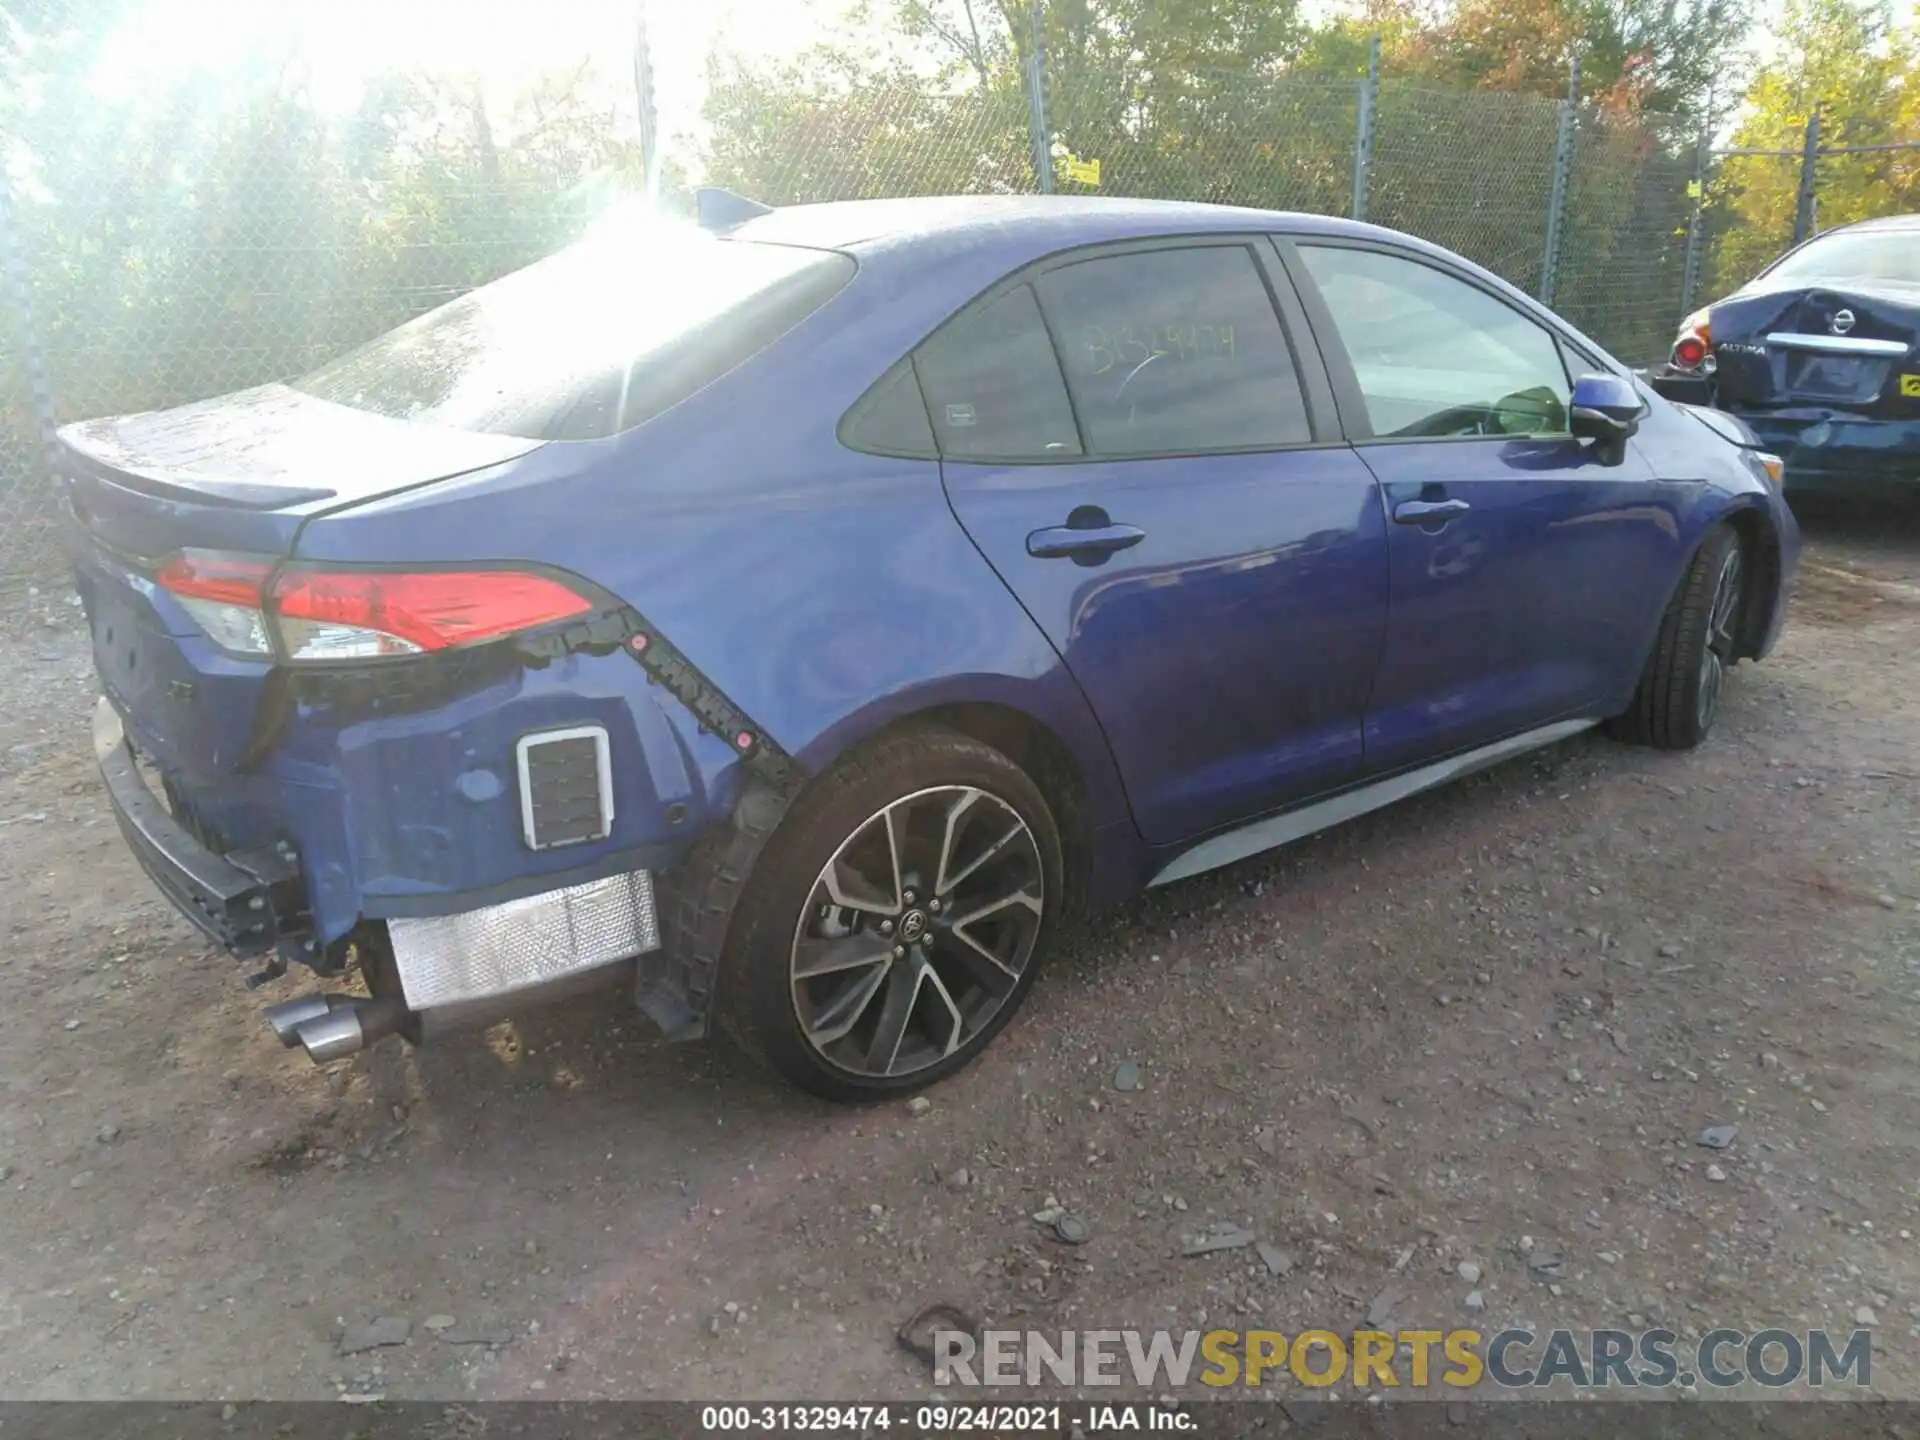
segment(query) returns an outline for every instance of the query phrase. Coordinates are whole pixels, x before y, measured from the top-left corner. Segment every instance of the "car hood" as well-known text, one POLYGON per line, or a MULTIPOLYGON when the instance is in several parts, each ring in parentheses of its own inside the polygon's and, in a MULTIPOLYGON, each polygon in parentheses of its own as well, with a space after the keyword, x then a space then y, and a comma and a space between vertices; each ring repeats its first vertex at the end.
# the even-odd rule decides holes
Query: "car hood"
POLYGON ((1683 402, 1668 402, 1678 409, 1731 443, 1743 449, 1759 449, 1761 443, 1754 431, 1744 421, 1724 411, 1707 406, 1683 402))

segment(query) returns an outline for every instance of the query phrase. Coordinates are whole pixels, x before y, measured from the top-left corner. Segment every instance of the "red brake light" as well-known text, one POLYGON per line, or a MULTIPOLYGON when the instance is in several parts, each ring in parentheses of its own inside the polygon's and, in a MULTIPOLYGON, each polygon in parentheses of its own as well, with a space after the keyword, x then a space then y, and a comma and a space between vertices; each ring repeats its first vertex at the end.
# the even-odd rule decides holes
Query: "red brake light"
POLYGON ((260 608, 264 586, 271 569, 271 561, 249 557, 190 550, 171 557, 161 568, 157 576, 159 584, 176 595, 226 605, 260 608))
POLYGON ((560 581, 535 573, 512 570, 424 571, 284 569, 268 584, 279 562, 266 557, 188 550, 169 559, 158 572, 159 582, 214 641, 233 653, 265 658, 275 653, 292 662, 347 661, 409 655, 481 643, 591 613, 595 604, 560 581), (269 641, 269 625, 279 640, 277 648, 269 641))
POLYGON ((410 572, 289 570, 279 576, 270 607, 296 659, 303 647, 294 645, 287 621, 307 621, 327 630, 369 633, 402 642, 378 653, 405 653, 438 650, 473 644, 587 614, 593 603, 562 584, 539 574, 513 571, 410 572))
POLYGON ((1712 345, 1710 325, 1711 309, 1702 309, 1694 312, 1682 322, 1679 335, 1672 349, 1670 361, 1673 367, 1685 371, 1696 371, 1703 368, 1712 369, 1712 345))

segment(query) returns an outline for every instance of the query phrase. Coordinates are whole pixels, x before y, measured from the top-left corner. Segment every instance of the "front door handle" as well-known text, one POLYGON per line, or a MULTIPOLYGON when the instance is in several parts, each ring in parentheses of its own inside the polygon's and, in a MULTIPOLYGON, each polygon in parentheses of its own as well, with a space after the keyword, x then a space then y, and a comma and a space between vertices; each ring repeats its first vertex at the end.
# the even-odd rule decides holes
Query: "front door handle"
POLYGON ((1046 528, 1031 532, 1027 538, 1027 552, 1035 558, 1072 558, 1079 560, 1102 558, 1135 545, 1145 538, 1145 532, 1138 527, 1118 522, 1088 528, 1068 526, 1046 528))
POLYGON ((1459 499, 1434 500, 1407 500, 1396 505, 1392 513, 1395 522, 1403 524, 1426 524, 1438 520, 1445 520, 1468 512, 1472 508, 1467 501, 1459 499))

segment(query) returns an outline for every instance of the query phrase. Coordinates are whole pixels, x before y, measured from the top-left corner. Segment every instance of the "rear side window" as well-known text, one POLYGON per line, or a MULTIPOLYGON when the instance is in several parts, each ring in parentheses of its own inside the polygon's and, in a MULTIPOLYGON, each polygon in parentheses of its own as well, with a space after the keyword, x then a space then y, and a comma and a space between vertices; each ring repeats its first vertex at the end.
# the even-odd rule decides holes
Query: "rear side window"
POLYGON ((854 260, 839 253, 720 239, 702 232, 657 227, 606 233, 442 306, 294 382, 294 389, 341 404, 427 425, 545 440, 586 440, 611 436, 642 423, 703 388, 790 330, 845 286, 857 270, 854 260))
POLYGON ((981 307, 958 316, 927 340, 913 357, 941 454, 960 459, 1066 458, 1081 454, 1079 437, 1055 353, 1030 285, 1020 285, 981 307))
POLYGON ((850 448, 868 453, 919 458, 935 458, 937 452, 929 416, 909 359, 902 359, 850 410, 841 427, 841 438, 850 448))
POLYGON ((1068 383, 1091 453, 1103 457, 1279 447, 1312 439, 1298 373, 1277 313, 1252 255, 1240 245, 1161 249, 1094 259, 1048 271, 1036 283, 1043 310, 1059 341, 1068 383))

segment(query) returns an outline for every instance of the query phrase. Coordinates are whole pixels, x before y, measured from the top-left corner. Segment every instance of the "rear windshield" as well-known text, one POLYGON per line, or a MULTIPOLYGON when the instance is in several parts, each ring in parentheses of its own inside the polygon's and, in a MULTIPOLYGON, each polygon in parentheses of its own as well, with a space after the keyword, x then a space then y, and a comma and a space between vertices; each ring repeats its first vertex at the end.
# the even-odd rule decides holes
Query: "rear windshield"
POLYGON ((847 283, 857 267, 850 257, 832 252, 720 239, 689 227, 653 225, 643 231, 596 237, 425 314, 293 383, 294 388, 326 400, 392 417, 451 428, 544 440, 582 440, 606 437, 640 424, 711 382, 798 324, 847 283))
POLYGON ((1821 281, 1876 280, 1920 285, 1920 233, 1913 231, 1864 231, 1835 233, 1812 242, 1787 257, 1764 275, 1767 280, 1816 280, 1821 281))

